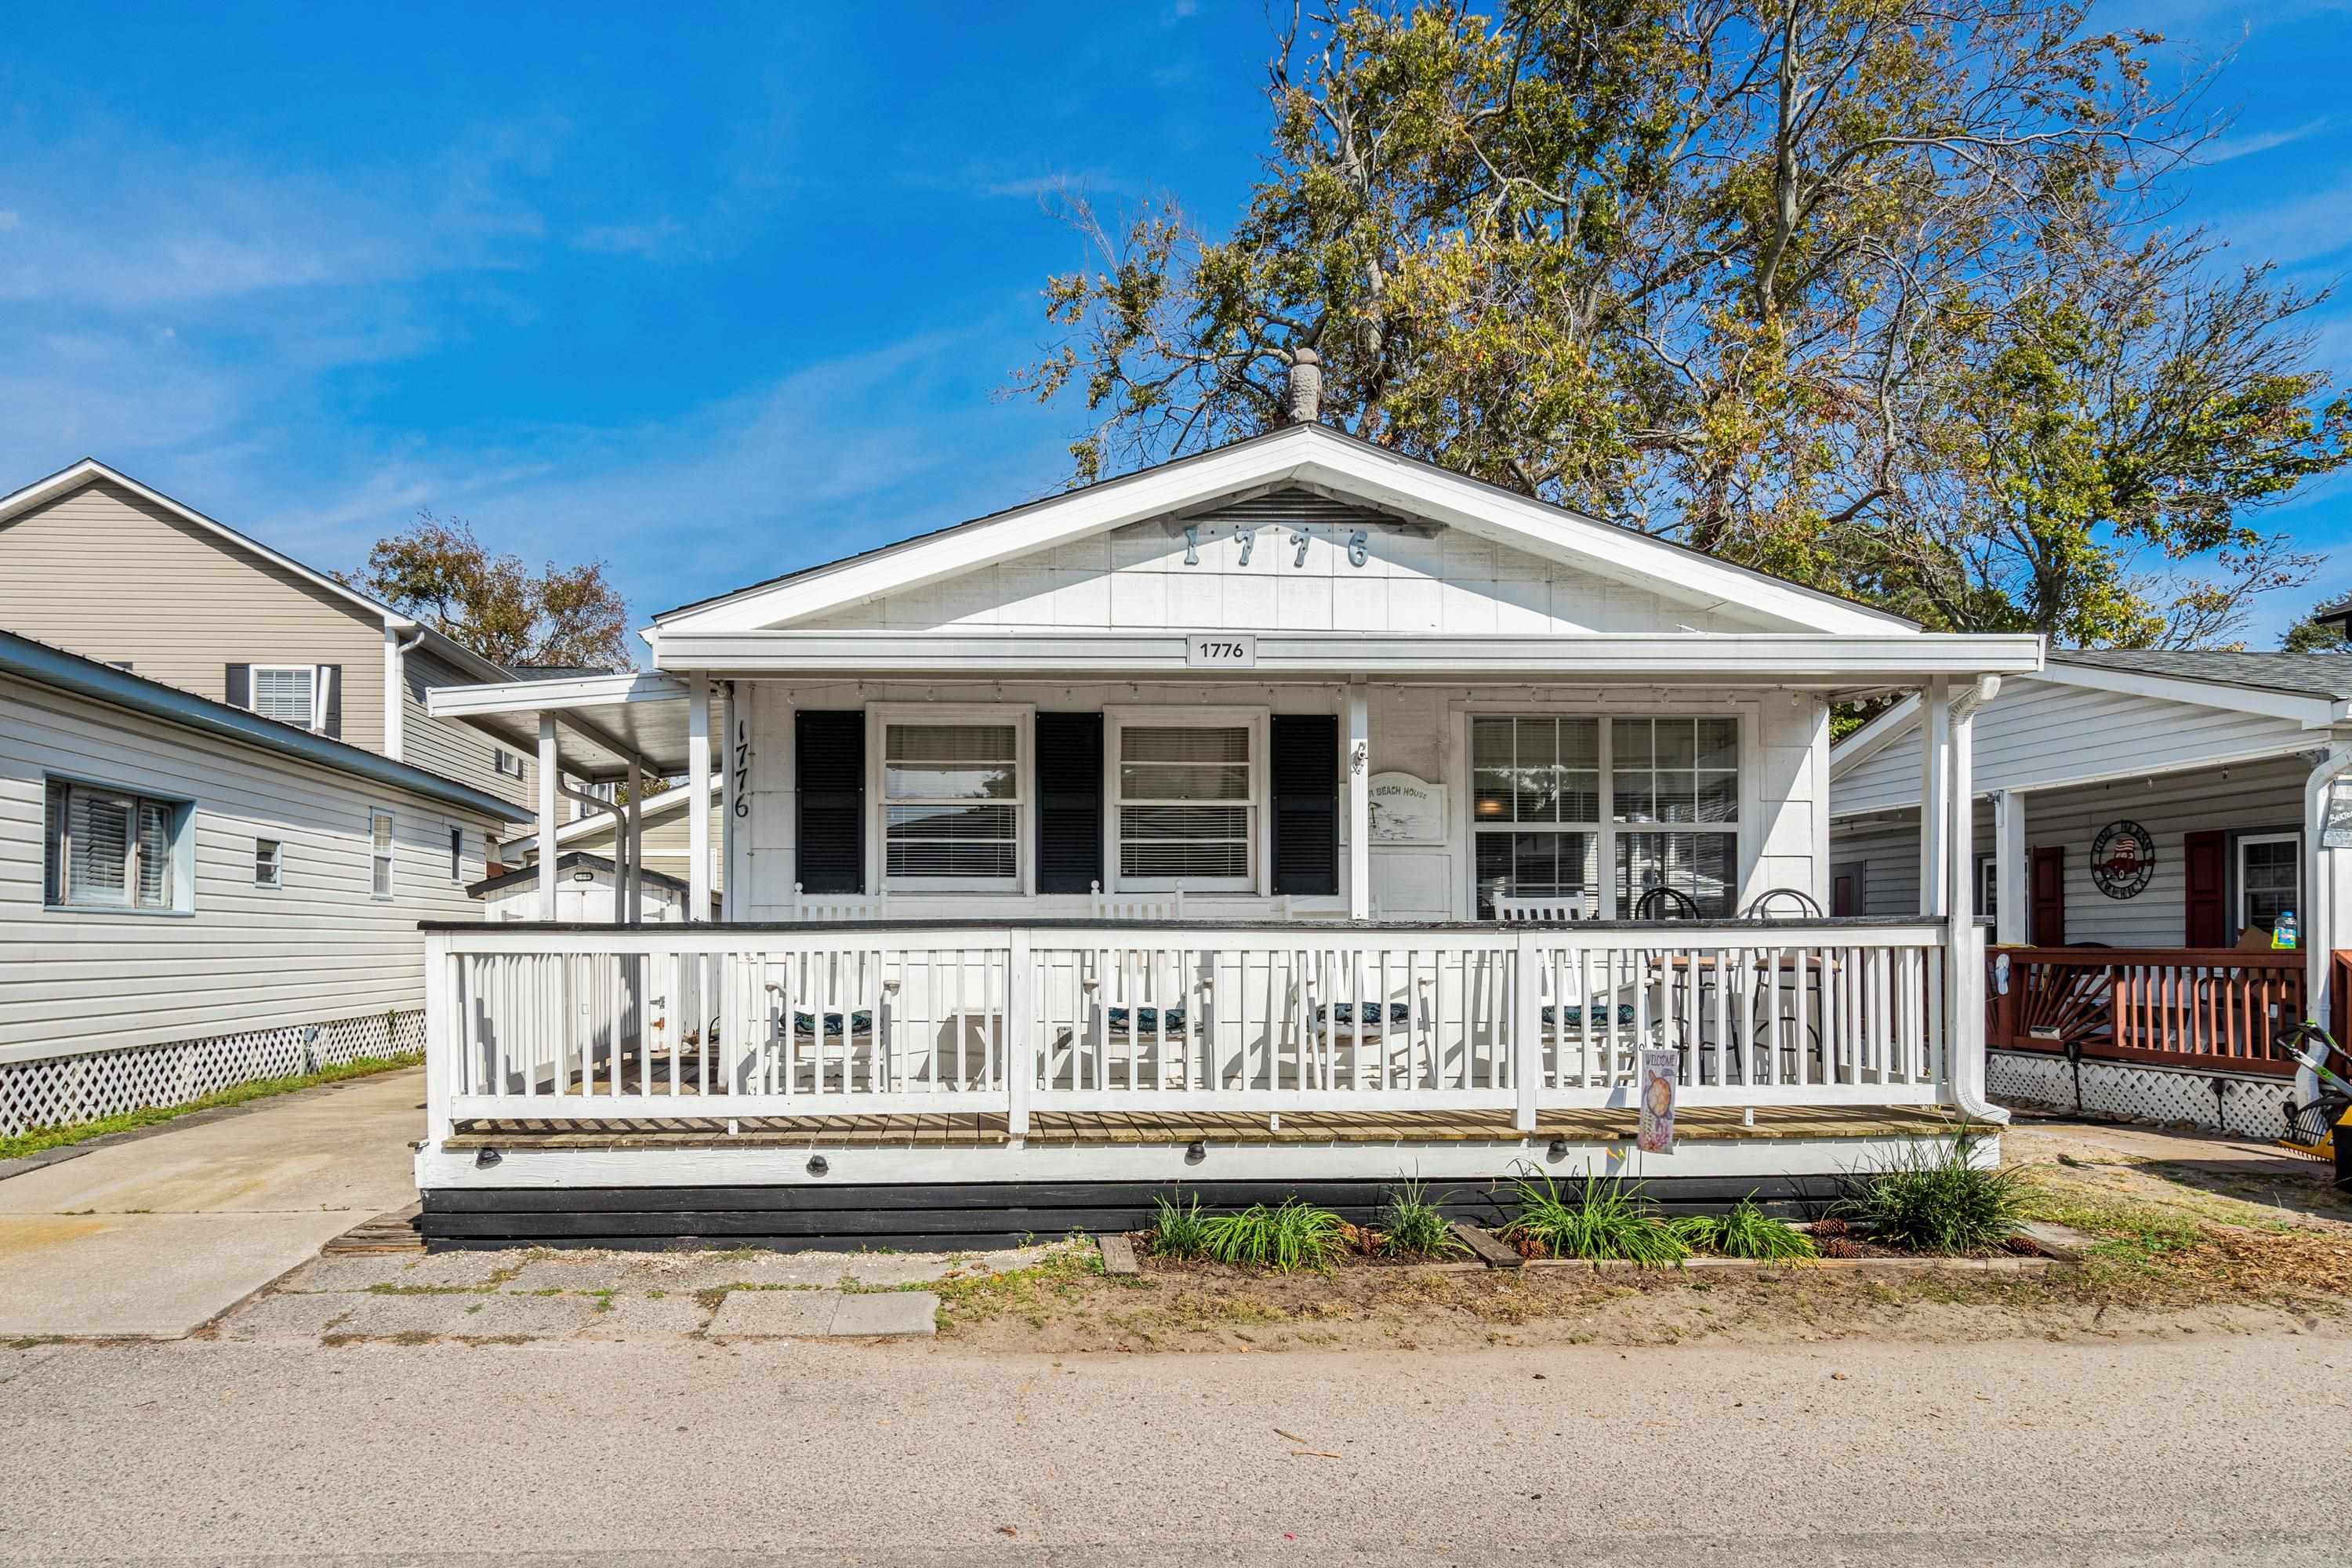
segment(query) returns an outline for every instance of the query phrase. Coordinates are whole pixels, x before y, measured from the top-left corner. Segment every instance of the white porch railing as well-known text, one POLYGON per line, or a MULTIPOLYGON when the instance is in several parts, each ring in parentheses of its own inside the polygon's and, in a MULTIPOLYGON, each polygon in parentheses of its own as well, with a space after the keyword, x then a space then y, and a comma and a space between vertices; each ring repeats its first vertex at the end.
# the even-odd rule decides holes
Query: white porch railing
POLYGON ((1034 1111, 1508 1110, 1528 1130, 1542 1108, 1633 1105, 1642 1047, 1676 1050, 1685 1104, 1922 1104, 1950 1100, 1945 1025, 1946 927, 1939 922, 1771 921, 1701 925, 1582 921, 1563 926, 1155 925, 1075 922, 1016 926, 660 927, 605 931, 499 925, 435 928, 427 936, 431 1135, 469 1120, 709 1119, 928 1112, 1002 1112, 1017 1137, 1034 1111))

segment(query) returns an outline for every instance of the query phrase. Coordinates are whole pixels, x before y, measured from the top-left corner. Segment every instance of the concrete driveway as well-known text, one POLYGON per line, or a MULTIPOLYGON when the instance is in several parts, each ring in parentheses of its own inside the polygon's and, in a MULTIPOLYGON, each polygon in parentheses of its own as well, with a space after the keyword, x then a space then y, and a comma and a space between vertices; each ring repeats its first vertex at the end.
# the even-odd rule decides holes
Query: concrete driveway
POLYGON ((185 1335, 314 1254, 323 1243, 365 1219, 415 1201, 409 1142, 423 1134, 423 1071, 415 1068, 257 1103, 247 1111, 103 1146, 78 1157, 0 1181, 0 1338, 108 1336, 173 1338, 185 1335))

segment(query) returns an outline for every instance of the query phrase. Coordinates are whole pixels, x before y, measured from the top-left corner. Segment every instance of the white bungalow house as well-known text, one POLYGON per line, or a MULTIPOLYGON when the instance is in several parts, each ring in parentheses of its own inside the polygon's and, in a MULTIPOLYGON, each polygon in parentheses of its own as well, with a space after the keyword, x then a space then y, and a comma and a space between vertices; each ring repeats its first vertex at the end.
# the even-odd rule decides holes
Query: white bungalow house
POLYGON ((1997 926, 1989 1074, 2005 1100, 2193 1121, 2269 1137, 2283 1132, 2282 1101, 2310 1102, 2316 1084, 2289 1089, 2294 1065, 2274 1047, 2276 1037, 2306 1016, 2343 1022, 2338 952, 2352 948, 2352 795, 2336 783, 2352 762, 2352 656, 2271 652, 2059 650, 2038 676, 2011 681, 1976 720, 1973 820, 1968 839, 1947 847, 1932 806, 1922 832, 1921 754, 1945 722, 1933 705, 1906 700, 1838 744, 1832 760, 1832 901, 1836 911, 1878 916, 1912 908, 1922 876, 1948 855, 1967 874, 1977 912, 1997 926), (2283 918, 2297 934, 2292 950, 2272 946, 2283 918))
MULTIPOLYGON (((1954 714, 1946 763, 1965 802, 1974 706, 2042 661, 2033 637, 1927 635, 1906 621, 1507 492, 1306 424, 764 582, 655 616, 650 673, 439 689, 430 710, 539 755, 541 780, 688 773, 690 800, 718 777, 719 833, 691 812, 695 910, 725 868, 724 921, 684 926, 559 922, 556 858, 541 857, 539 922, 433 926, 430 1114, 417 1163, 427 1235, 445 1246, 533 1238, 648 1244, 692 1234, 791 1246, 926 1242, 1134 1225, 1171 1183, 1221 1205, 1291 1193, 1362 1207, 1402 1174, 1468 1194, 1522 1168, 1637 1175, 1676 1202, 1796 1196, 1961 1119, 2000 1120, 1982 1094, 1982 967, 1961 883, 1881 916, 1831 920, 1830 710, 1843 699, 1926 689, 1954 714), (1632 1147, 1639 1050, 1675 1051, 1682 1142, 1664 1155, 1632 1147)), ((1972 818, 1959 810, 1948 829, 1966 867, 1972 818)), ((559 825, 551 791, 539 799, 543 843, 559 825)))

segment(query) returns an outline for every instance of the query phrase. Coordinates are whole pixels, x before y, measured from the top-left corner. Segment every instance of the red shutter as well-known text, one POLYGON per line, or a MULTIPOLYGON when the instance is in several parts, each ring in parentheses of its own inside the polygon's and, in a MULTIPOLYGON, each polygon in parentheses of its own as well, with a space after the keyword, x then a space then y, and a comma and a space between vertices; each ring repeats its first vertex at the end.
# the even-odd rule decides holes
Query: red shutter
POLYGON ((2227 896, 2227 835, 2221 831, 2199 831, 2185 835, 2183 855, 2185 876, 2185 945, 2191 948, 2224 948, 2230 943, 2227 896))
POLYGON ((2032 917, 2028 941, 2035 946, 2052 947, 2066 945, 2064 886, 2066 852, 2063 846, 2036 847, 2032 852, 2031 866, 2032 917))

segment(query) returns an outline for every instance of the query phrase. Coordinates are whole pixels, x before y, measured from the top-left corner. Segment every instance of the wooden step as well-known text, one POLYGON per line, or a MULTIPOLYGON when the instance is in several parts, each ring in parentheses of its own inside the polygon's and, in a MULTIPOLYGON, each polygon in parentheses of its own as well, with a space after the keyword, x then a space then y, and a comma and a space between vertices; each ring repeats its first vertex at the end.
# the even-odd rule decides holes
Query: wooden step
POLYGON ((376 1216, 328 1241, 321 1248, 321 1257, 358 1256, 425 1251, 425 1241, 417 1227, 422 1203, 376 1216))

